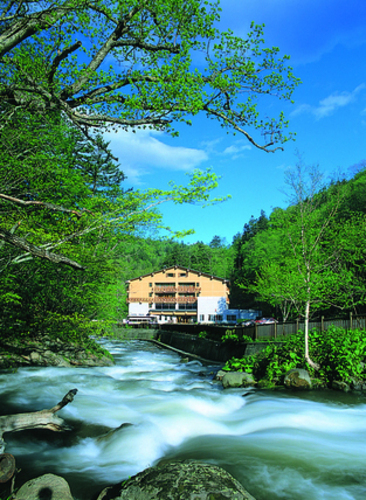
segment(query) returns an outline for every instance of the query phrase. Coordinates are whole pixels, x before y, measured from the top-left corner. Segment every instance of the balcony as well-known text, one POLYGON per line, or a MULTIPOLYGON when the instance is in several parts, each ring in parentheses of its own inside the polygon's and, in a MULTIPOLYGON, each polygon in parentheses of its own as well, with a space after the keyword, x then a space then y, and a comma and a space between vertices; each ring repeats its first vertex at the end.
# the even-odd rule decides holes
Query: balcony
POLYGON ((158 287, 154 287, 154 293, 175 293, 177 292, 177 288, 174 286, 160 286, 158 287))
POLYGON ((164 296, 158 297, 160 296, 155 296, 157 297, 151 298, 151 302, 160 303, 174 303, 174 305, 177 301, 175 297, 174 296, 170 297, 164 296))
POLYGON ((192 286, 178 286, 178 287, 177 291, 180 293, 196 293, 201 291, 201 289, 200 287, 192 286))

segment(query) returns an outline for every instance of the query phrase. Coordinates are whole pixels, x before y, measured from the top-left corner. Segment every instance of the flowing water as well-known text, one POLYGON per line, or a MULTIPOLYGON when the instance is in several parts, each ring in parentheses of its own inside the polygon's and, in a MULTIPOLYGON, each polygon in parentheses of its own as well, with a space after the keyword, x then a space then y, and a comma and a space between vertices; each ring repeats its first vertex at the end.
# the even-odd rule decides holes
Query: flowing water
POLYGON ((79 389, 74 402, 62 409, 60 415, 73 427, 73 431, 63 434, 41 431, 6 434, 7 452, 14 454, 20 468, 19 483, 46 472, 53 472, 67 478, 76 500, 91 500, 105 485, 117 483, 164 459, 197 459, 224 467, 258 500, 366 500, 366 397, 329 392, 288 393, 235 389, 223 390, 221 384, 212 380, 213 366, 203 366, 198 362, 182 363, 178 354, 162 350, 147 342, 136 341, 122 342, 103 340, 102 344, 112 352, 116 361, 116 366, 100 368, 38 368, 20 369, 14 373, 0 373, 1 414, 52 408, 71 388, 79 389))

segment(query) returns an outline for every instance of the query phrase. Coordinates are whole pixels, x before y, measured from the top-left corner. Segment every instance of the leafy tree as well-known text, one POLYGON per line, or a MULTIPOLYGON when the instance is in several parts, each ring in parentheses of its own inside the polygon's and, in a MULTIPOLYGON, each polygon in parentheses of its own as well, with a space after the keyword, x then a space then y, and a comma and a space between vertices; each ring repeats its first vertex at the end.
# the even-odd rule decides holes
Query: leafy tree
POLYGON ((109 197, 115 197, 122 192, 122 183, 125 179, 124 175, 109 149, 109 143, 105 141, 100 133, 95 136, 92 143, 80 134, 76 128, 75 132, 79 134, 80 140, 80 145, 75 156, 75 167, 79 169, 87 184, 90 188, 93 195, 102 192, 109 197))
POLYGON ((201 2, 197 0, 158 0, 152 3, 148 1, 123 0, 59 0, 39 2, 31 0, 5 0, 0 16, 0 97, 10 108, 5 115, 3 123, 12 116, 13 109, 21 107, 43 113, 47 110, 66 114, 71 121, 82 129, 109 125, 120 125, 125 128, 144 126, 173 131, 172 124, 177 121, 190 122, 190 116, 203 112, 208 116, 216 119, 224 126, 243 134, 252 144, 266 151, 274 151, 289 138, 282 133, 287 124, 282 112, 278 118, 266 119, 259 118, 255 101, 258 96, 271 95, 288 100, 299 82, 287 65, 288 57, 278 58, 279 48, 263 48, 262 27, 253 25, 245 40, 237 37, 231 32, 220 33, 216 27, 220 10, 217 2, 201 2), (201 71, 193 62, 195 54, 206 53, 205 66, 201 71), (265 138, 264 144, 259 144, 250 133, 248 127, 258 129, 265 138))
MULTIPOLYGON (((162 202, 211 204, 210 191, 217 186, 217 177, 211 172, 194 172, 187 186, 172 185, 166 190, 124 191, 121 185, 123 175, 101 135, 106 128, 121 127, 126 130, 148 127, 176 134, 173 123, 182 122, 189 124, 192 117, 200 113, 215 119, 224 127, 244 135, 253 145, 267 152, 277 150, 292 136, 284 134, 287 124, 282 112, 278 118, 262 119, 257 110, 256 97, 269 95, 289 99, 298 82, 287 65, 287 57, 280 58, 278 48, 263 48, 262 27, 253 25, 246 41, 234 36, 232 32, 220 33, 215 27, 219 17, 219 4, 192 0, 158 0, 152 3, 145 0, 54 0, 4 0, 0 12, 0 248, 1 304, 8 315, 9 325, 45 329, 46 316, 88 314, 90 318, 102 313, 97 303, 103 289, 115 297, 113 273, 116 269, 116 249, 120 249, 132 235, 151 227, 162 227, 162 220, 157 208, 162 202), (202 67, 198 67, 195 62, 203 51, 207 54, 202 67), (83 269, 85 273, 73 274, 74 269, 83 269), (52 268, 51 263, 69 266, 52 268), (255 135, 265 138, 261 144, 255 135)), ((213 268, 212 249, 203 245, 190 253, 190 259, 211 272, 213 268)))
POLYGON ((309 323, 311 311, 321 308, 330 304, 341 306, 346 301, 343 293, 344 285, 351 280, 351 274, 340 264, 340 256, 337 246, 337 237, 339 229, 334 225, 334 218, 340 205, 341 193, 334 193, 335 196, 329 197, 326 203, 322 203, 322 197, 317 194, 322 186, 322 177, 317 167, 306 167, 300 159, 295 169, 287 173, 287 184, 291 187, 292 205, 285 211, 277 210, 275 219, 275 223, 283 232, 286 239, 281 257, 269 259, 261 268, 260 276, 253 288, 264 298, 274 303, 291 303, 304 318, 305 324, 305 359, 309 365, 316 369, 320 367, 309 357, 309 323))
POLYGON ((212 256, 212 249, 208 246, 201 242, 197 242, 191 246, 191 263, 192 269, 203 272, 208 273, 212 273, 212 266, 211 262, 212 256))
POLYGON ((260 217, 256 219, 252 216, 249 222, 244 224, 242 233, 238 233, 233 240, 234 254, 234 266, 230 277, 231 281, 230 301, 233 307, 238 308, 258 308, 262 309, 266 306, 258 302, 256 295, 250 291, 249 286, 254 282, 261 263, 266 260, 276 246, 272 247, 272 242, 267 241, 269 232, 265 231, 269 228, 269 222, 265 213, 262 209, 260 217))
POLYGON ((209 245, 212 249, 218 249, 227 246, 226 239, 227 238, 223 238, 217 235, 215 235, 212 239, 209 245))
MULTIPOLYGON (((103 226, 108 212, 116 214, 107 195, 102 200, 85 196, 86 185, 81 182, 88 177, 94 195, 99 166, 96 158, 89 160, 74 126, 95 146, 93 154, 101 157, 104 150, 104 196, 113 183, 122 179, 101 136, 90 133, 92 129, 103 130, 108 126, 120 126, 126 129, 146 126, 175 133, 172 123, 182 121, 190 124, 190 117, 202 112, 219 121, 221 125, 246 136, 250 142, 265 151, 274 151, 289 138, 282 133, 287 124, 282 114, 276 119, 262 120, 258 114, 255 100, 257 96, 272 95, 289 100, 298 82, 287 65, 287 57, 279 58, 277 48, 262 49, 262 27, 254 26, 245 41, 230 33, 221 33, 214 27, 219 18, 219 8, 216 2, 202 4, 197 0, 161 0, 154 2, 127 0, 112 0, 106 3, 99 0, 62 0, 38 2, 31 0, 5 0, 0 15, 0 102, 3 157, 1 163, 6 169, 3 179, 9 188, 8 173, 13 168, 16 175, 9 175, 12 191, 15 184, 23 189, 17 193, 0 192, 3 204, 22 211, 21 223, 37 207, 38 212, 44 211, 43 218, 53 219, 56 233, 38 231, 19 235, 17 216, 0 230, 1 241, 23 251, 16 259, 39 257, 81 268, 79 263, 52 250, 103 226), (46 179, 52 163, 57 164, 58 186, 50 182, 50 197, 45 199, 46 179), (193 64, 195 53, 200 52, 206 50, 205 68, 201 70, 193 64), (7 148, 13 130, 19 131, 17 147, 7 148), (260 145, 250 133, 250 129, 259 131, 266 140, 260 145), (30 194, 24 194, 24 175, 32 189, 30 194), (74 196, 68 198, 66 207, 63 198, 69 187, 74 196), (83 169, 83 177, 76 176, 72 166, 83 169)), ((157 194, 127 196, 117 218, 110 214, 110 219, 119 223, 132 210, 141 215, 141 203, 158 203, 157 194)), ((135 223, 130 221, 124 225, 131 230, 135 223)))
POLYGON ((169 241, 171 242, 167 242, 168 246, 167 247, 167 253, 163 261, 163 267, 167 267, 175 265, 182 266, 187 268, 191 268, 191 254, 190 247, 183 242, 169 241))

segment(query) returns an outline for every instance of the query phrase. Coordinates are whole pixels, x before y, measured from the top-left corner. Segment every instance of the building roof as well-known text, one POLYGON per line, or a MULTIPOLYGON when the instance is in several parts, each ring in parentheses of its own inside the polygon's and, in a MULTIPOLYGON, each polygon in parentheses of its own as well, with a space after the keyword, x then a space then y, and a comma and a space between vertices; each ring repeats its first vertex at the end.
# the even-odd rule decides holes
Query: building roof
POLYGON ((225 278, 221 278, 213 275, 212 274, 194 270, 189 268, 183 267, 178 265, 174 265, 174 266, 165 267, 165 268, 143 275, 131 279, 126 281, 126 283, 144 278, 149 276, 153 276, 158 273, 162 272, 166 272, 170 270, 175 270, 179 269, 180 270, 189 272, 194 273, 200 276, 204 276, 209 278, 211 279, 215 279, 223 282, 224 283, 229 284, 229 280, 225 278))

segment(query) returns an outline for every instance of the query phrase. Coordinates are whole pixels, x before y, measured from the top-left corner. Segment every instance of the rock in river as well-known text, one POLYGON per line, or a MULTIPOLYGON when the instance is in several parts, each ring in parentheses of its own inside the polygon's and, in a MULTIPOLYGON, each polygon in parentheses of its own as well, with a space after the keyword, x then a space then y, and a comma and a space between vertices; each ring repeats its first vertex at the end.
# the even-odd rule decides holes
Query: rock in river
POLYGON ((109 487, 102 491, 97 500, 223 500, 256 500, 228 472, 216 466, 199 462, 183 461, 181 462, 172 462, 149 468, 124 482, 113 487, 109 487))

